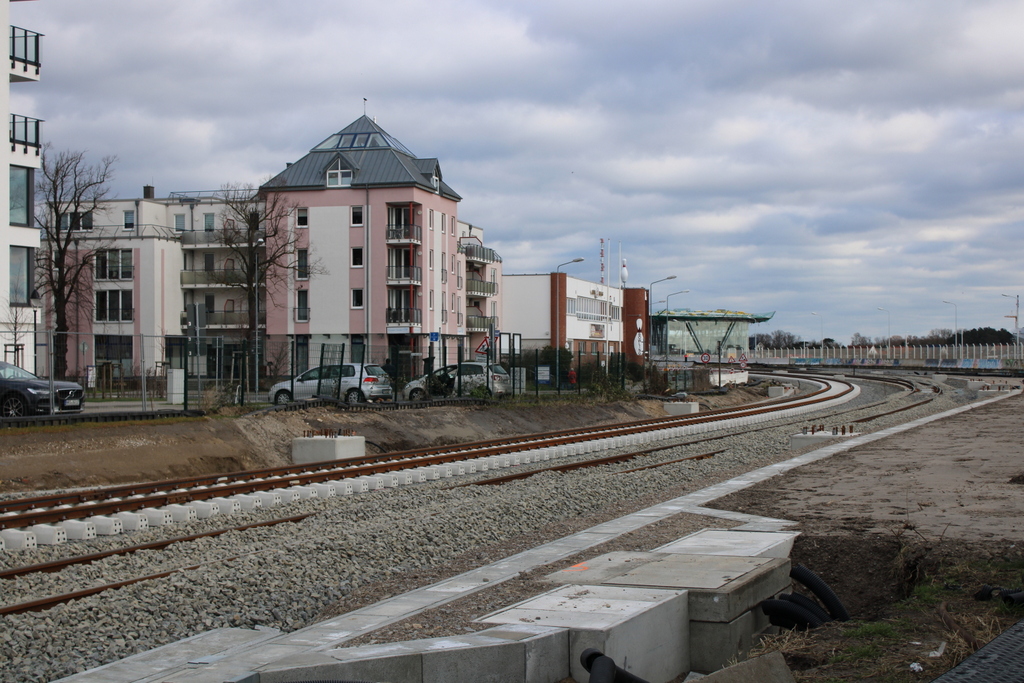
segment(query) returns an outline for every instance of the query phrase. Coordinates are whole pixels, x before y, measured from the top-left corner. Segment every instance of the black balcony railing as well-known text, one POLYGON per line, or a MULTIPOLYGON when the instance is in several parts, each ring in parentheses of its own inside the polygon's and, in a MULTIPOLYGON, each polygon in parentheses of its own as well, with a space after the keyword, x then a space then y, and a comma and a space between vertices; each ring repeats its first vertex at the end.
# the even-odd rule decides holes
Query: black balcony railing
POLYGON ((38 156, 41 145, 40 138, 40 128, 41 120, 15 114, 10 114, 10 139, 12 151, 15 151, 18 145, 22 145, 26 154, 30 148, 33 148, 38 156))
POLYGON ((496 282, 492 282, 470 278, 466 280, 466 290, 468 295, 485 296, 493 296, 497 294, 498 286, 496 282))
POLYGON ((134 308, 109 308, 105 310, 97 309, 95 313, 95 320, 98 322, 130 322, 134 320, 134 308))
POLYGON ((474 244, 463 244, 459 246, 459 252, 465 254, 467 260, 478 262, 493 263, 503 261, 495 250, 474 244))
POLYGON ((420 282, 422 278, 422 268, 417 266, 388 266, 387 271, 387 279, 390 281, 411 281, 420 282))
POLYGON ((392 242, 413 242, 420 243, 422 240, 422 230, 421 226, 412 224, 387 225, 387 241, 392 242))
POLYGON ((214 269, 212 270, 183 270, 180 274, 180 285, 185 286, 198 286, 215 285, 240 286, 246 284, 246 273, 240 269, 214 269))
MULTIPOLYGON (((246 328, 249 324, 249 312, 243 309, 238 310, 209 310, 205 312, 205 324, 207 328, 221 327, 236 328, 246 328)), ((180 315, 180 321, 182 329, 188 327, 188 313, 183 311, 180 315)), ((258 314, 257 324, 263 326, 266 322, 266 311, 261 310, 258 314)))
POLYGON ((40 64, 40 40, 41 34, 15 26, 10 26, 10 57, 12 61, 37 67, 37 74, 40 64))
POLYGON ((422 323, 422 310, 417 308, 388 308, 386 312, 388 324, 412 324, 417 325, 422 323))

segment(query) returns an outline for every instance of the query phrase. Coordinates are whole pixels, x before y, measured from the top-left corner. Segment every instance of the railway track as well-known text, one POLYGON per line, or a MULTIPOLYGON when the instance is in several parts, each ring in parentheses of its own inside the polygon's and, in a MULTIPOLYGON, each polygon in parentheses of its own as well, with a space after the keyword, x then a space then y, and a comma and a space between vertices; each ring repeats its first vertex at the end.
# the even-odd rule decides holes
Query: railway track
MULTIPOLYGON (((300 515, 216 530, 205 533, 166 539, 161 541, 16 568, 0 573, 0 579, 10 579, 43 572, 56 572, 73 565, 91 563, 107 557, 129 554, 145 550, 157 550, 171 545, 256 527, 299 521, 311 515, 300 515)), ((611 456, 594 458, 581 462, 564 464, 470 483, 474 484, 496 484, 530 476, 543 471, 562 471, 632 460, 671 448, 694 445, 734 435, 718 435, 680 442, 677 438, 685 427, 702 426, 710 423, 673 420, 647 420, 640 424, 667 424, 662 429, 676 430, 671 443, 611 456)), ((213 562, 227 561, 236 558, 225 557, 198 564, 179 567, 122 581, 94 586, 85 589, 0 607, 0 615, 47 609, 57 604, 150 579, 158 578, 213 562)), ((725 451, 718 450, 666 461, 647 464, 618 472, 623 473, 658 467, 686 460, 700 460, 710 458, 725 451)), ((604 427, 593 430, 571 430, 559 433, 554 439, 565 439, 567 433, 585 437, 594 432, 617 434, 609 438, 622 438, 617 432, 636 424, 625 425, 612 425, 610 433, 604 427)), ((536 435, 527 439, 506 440, 502 442, 518 441, 535 445, 551 443, 550 435, 536 435)), ((770 415, 774 413, 752 412, 748 409, 739 409, 732 411, 717 411, 723 415, 740 415, 744 418, 756 416, 770 415)), ((811 405, 802 396, 801 400, 774 404, 775 408, 811 405)), ((477 452, 476 443, 458 447, 459 452, 477 452)), ((542 445, 533 451, 555 448, 568 448, 564 442, 553 445, 542 445)), ((832 393, 841 397, 846 396, 851 387, 847 384, 845 388, 832 393)), ((531 458, 527 457, 524 463, 543 462, 545 458, 531 458)), ((762 427, 754 431, 782 426, 777 423, 767 427, 762 427)), ((627 438, 636 436, 637 432, 627 432, 627 438)), ((40 497, 35 500, 52 500, 54 497, 40 497)), ((506 454, 501 457, 517 460, 514 456, 506 454)), ((595 442, 591 439, 583 439, 582 443, 595 442)), ((182 480, 175 480, 174 484, 180 484, 182 480)))

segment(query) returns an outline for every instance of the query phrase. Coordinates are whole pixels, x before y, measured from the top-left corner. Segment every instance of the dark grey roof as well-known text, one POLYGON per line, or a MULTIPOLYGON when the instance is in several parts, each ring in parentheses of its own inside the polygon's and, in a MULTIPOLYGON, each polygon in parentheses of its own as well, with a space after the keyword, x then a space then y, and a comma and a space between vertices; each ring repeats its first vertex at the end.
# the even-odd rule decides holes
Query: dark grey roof
POLYGON ((326 187, 327 170, 334 168, 352 170, 352 187, 419 186, 428 191, 435 191, 433 178, 437 178, 438 190, 443 196, 458 201, 462 198, 443 181, 438 160, 434 158, 418 159, 404 145, 381 128, 372 120, 364 115, 348 126, 313 148, 308 154, 289 166, 264 186, 279 189, 309 189, 326 187))

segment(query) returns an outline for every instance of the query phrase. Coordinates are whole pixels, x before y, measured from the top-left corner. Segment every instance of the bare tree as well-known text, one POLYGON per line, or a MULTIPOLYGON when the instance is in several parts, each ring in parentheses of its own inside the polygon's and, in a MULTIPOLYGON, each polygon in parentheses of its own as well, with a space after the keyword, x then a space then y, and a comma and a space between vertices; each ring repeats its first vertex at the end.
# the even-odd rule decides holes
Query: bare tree
MULTIPOLYGON (((32 309, 24 306, 8 305, 2 308, 7 312, 6 320, 2 321, 3 325, 10 334, 10 348, 7 347, 8 342, 4 338, 4 354, 0 360, 10 362, 25 369, 28 360, 23 339, 26 335, 31 337, 33 322, 32 309)), ((32 351, 34 351, 34 338, 32 351)))
POLYGON ((41 169, 36 186, 36 220, 41 232, 41 247, 37 251, 37 272, 40 289, 50 300, 54 316, 54 371, 57 377, 65 377, 67 370, 68 334, 79 310, 90 309, 92 302, 91 284, 94 255, 101 246, 94 241, 86 242, 86 248, 80 248, 92 229, 92 216, 104 208, 107 201, 116 157, 106 156, 96 165, 89 165, 82 150, 53 152, 48 146, 44 146, 41 159, 41 169))
POLYGON ((213 277, 245 291, 248 313, 246 337, 251 344, 257 340, 259 292, 262 287, 270 301, 274 301, 279 293, 287 290, 286 286, 290 275, 300 270, 306 278, 326 272, 319 260, 313 258, 309 248, 304 263, 298 260, 298 234, 289 228, 289 218, 297 206, 282 192, 276 192, 266 186, 259 188, 241 184, 222 186, 218 197, 225 203, 221 215, 221 244, 228 249, 235 264, 234 270, 221 270, 213 277))

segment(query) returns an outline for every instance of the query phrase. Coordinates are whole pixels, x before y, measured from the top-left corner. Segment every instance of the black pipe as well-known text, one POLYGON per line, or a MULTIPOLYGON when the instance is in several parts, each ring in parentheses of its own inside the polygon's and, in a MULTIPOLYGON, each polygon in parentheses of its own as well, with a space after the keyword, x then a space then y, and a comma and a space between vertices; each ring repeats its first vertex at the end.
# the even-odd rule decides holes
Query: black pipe
POLYGON ((799 605, 785 600, 775 599, 763 600, 760 606, 763 613, 769 617, 778 616, 795 623, 796 630, 804 630, 821 626, 824 622, 812 613, 799 605))
POLYGON ((580 655, 580 663, 590 674, 590 683, 647 683, 649 682, 632 674, 617 666, 612 658, 605 655, 599 650, 592 648, 588 648, 580 655))
POLYGON ((824 604, 832 618, 839 621, 848 621, 850 617, 849 613, 839 598, 825 582, 812 571, 803 565, 799 564, 791 569, 790 576, 804 585, 824 604))
POLYGON ((824 623, 832 621, 832 617, 817 603, 809 598, 801 594, 795 593, 791 594, 785 594, 779 595, 780 599, 788 601, 798 605, 809 611, 820 619, 824 623))

